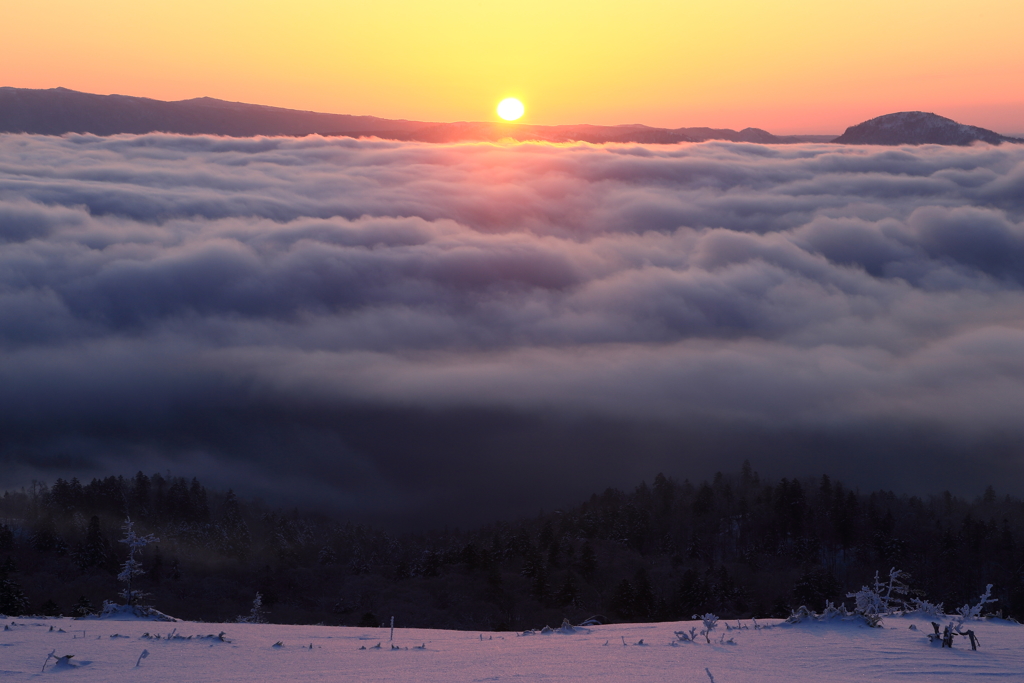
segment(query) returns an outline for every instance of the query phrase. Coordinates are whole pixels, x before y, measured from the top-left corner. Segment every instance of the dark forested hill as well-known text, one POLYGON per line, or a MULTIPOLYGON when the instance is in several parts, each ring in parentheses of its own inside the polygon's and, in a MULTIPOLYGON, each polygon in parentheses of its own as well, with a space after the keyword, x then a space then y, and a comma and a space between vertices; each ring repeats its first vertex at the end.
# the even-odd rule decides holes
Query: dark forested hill
POLYGON ((766 481, 746 465, 742 472, 699 483, 673 481, 660 475, 629 493, 610 489, 573 507, 513 522, 401 536, 297 510, 275 509, 222 492, 210 492, 197 480, 159 475, 64 481, 3 494, 0 508, 0 613, 72 613, 117 597, 117 570, 126 558, 121 526, 129 514, 140 531, 155 533, 161 541, 144 549, 142 587, 156 608, 183 618, 223 621, 248 613, 255 594, 261 592, 272 621, 355 625, 380 622, 393 615, 405 626, 481 629, 525 628, 601 615, 611 620, 671 620, 711 611, 723 617, 784 616, 801 603, 820 610, 827 600, 852 603, 844 596, 894 566, 909 573, 914 594, 954 607, 976 599, 987 583, 995 583, 996 609, 1024 618, 1024 502, 989 489, 973 502, 944 493, 926 498, 900 496, 890 492, 859 493, 829 479, 766 481))
POLYGON ((206 97, 173 102, 119 95, 98 95, 59 88, 42 90, 2 87, 0 91, 0 132, 23 132, 39 134, 89 133, 100 135, 127 133, 138 134, 158 132, 236 136, 325 134, 343 132, 358 134, 400 134, 423 127, 423 123, 364 116, 338 115, 229 102, 206 97))

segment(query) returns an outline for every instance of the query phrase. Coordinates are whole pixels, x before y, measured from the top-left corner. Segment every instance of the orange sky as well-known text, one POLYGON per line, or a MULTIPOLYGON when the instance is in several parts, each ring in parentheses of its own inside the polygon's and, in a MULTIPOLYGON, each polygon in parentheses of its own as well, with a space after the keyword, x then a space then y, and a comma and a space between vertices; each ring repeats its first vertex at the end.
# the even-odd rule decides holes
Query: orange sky
POLYGON ((926 110, 1006 133, 1024 133, 1024 51, 1019 47, 1024 5, 1020 0, 979 0, 969 5, 948 0, 861 0, 857 2, 808 0, 687 2, 683 0, 529 0, 483 3, 478 0, 378 0, 374 3, 318 0, 173 0, 36 0, 30 3, 4 0, 0 42, 0 85, 37 88, 62 86, 82 91, 180 99, 202 96, 320 111, 439 121, 495 119, 494 106, 505 96, 518 96, 528 107, 523 123, 642 123, 658 126, 760 127, 778 133, 837 133, 866 118, 901 110, 926 110))

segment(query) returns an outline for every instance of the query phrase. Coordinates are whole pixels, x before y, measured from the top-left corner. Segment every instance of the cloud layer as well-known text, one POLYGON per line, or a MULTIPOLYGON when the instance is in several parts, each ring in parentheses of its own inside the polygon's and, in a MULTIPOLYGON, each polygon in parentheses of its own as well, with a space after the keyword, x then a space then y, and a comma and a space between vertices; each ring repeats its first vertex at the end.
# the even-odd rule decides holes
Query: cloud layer
POLYGON ((229 139, 164 135, 55 138, 4 134, 0 146, 0 484, 162 467, 255 491, 272 489, 380 517, 457 520, 469 506, 485 517, 558 504, 607 485, 627 486, 660 470, 681 478, 734 467, 745 458, 778 475, 833 473, 866 486, 914 490, 999 483, 1019 490, 1024 470, 1024 146, 891 148, 713 143, 673 146, 436 145, 318 138, 229 139))

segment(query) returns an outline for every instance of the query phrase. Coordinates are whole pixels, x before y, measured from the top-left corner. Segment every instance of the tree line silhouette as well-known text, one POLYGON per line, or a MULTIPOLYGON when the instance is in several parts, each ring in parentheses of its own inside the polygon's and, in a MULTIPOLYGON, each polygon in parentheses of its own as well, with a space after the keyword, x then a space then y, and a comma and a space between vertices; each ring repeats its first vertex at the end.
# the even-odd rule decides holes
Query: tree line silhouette
POLYGON ((111 476, 84 484, 75 479, 5 492, 0 500, 0 614, 87 614, 118 595, 117 574, 127 549, 117 541, 128 515, 141 533, 155 533, 162 541, 141 550, 142 575, 136 580, 148 603, 181 619, 227 621, 248 613, 257 592, 271 622, 377 626, 393 615, 402 626, 475 629, 520 629, 597 616, 608 621, 670 621, 710 612, 725 618, 784 617, 801 604, 820 611, 827 601, 851 603, 846 594, 869 582, 875 571, 897 567, 910 575, 911 594, 954 608, 973 599, 991 582, 1002 614, 1024 620, 1024 502, 1014 496, 998 496, 992 486, 972 501, 945 492, 923 498, 884 491, 861 493, 829 478, 765 480, 746 463, 740 471, 696 484, 659 475, 629 492, 609 489, 575 506, 534 517, 473 528, 399 534, 295 509, 288 511, 226 492, 208 490, 196 479, 160 475, 111 476))

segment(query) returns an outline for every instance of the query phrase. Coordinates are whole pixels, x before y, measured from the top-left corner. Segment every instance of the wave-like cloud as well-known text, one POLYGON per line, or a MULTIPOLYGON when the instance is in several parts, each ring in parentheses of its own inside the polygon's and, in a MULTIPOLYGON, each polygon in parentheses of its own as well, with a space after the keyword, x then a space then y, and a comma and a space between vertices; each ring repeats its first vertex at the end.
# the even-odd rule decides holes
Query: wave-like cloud
POLYGON ((7 481, 165 466, 236 485, 294 490, 341 507, 451 519, 463 503, 487 515, 556 503, 606 484, 627 485, 660 469, 683 478, 732 467, 744 459, 781 474, 833 472, 867 485, 907 488, 1024 482, 1024 146, 891 148, 713 143, 673 146, 435 145, 311 137, 238 139, 157 135, 112 137, 4 135, 0 139, 0 453, 7 481))

